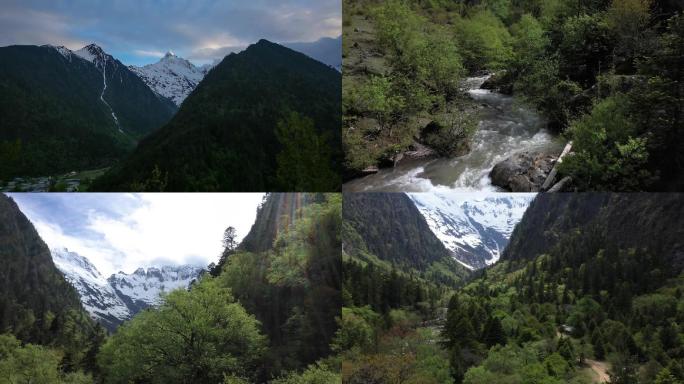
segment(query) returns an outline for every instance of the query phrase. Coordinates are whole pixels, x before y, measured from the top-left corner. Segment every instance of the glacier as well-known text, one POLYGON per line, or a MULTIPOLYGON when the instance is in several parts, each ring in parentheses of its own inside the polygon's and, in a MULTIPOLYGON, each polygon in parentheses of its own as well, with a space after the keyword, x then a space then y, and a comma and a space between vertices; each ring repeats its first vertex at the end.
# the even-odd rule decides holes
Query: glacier
POLYGON ((483 268, 498 261, 509 240, 514 228, 521 219, 526 209, 534 198, 535 194, 490 194, 479 196, 468 194, 449 192, 432 192, 430 193, 412 193, 408 195, 422 214, 432 231, 451 253, 455 260, 467 268, 473 270, 483 268))

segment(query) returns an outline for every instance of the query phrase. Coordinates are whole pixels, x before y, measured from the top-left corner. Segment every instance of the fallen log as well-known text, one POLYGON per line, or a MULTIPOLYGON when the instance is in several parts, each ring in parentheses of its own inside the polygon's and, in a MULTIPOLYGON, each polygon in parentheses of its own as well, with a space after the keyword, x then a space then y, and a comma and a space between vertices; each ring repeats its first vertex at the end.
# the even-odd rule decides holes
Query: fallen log
POLYGON ((542 184, 541 191, 546 191, 550 188, 556 177, 558 172, 558 166, 562 161, 563 157, 564 157, 571 151, 573 142, 569 141, 561 153, 544 183, 542 184))
POLYGON ((566 176, 557 183, 551 188, 546 192, 549 193, 554 193, 563 191, 563 190, 567 185, 571 183, 572 179, 570 176, 566 176))

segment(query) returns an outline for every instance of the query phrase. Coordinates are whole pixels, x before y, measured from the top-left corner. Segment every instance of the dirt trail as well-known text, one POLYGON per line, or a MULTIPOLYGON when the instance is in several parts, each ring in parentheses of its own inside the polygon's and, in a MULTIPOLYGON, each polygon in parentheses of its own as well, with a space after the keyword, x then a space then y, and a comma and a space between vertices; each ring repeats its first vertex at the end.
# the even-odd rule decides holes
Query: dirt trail
POLYGON ((598 378, 598 383, 606 383, 610 382, 610 377, 607 372, 609 368, 608 363, 604 362, 597 361, 589 359, 585 359, 585 363, 597 374, 598 378))

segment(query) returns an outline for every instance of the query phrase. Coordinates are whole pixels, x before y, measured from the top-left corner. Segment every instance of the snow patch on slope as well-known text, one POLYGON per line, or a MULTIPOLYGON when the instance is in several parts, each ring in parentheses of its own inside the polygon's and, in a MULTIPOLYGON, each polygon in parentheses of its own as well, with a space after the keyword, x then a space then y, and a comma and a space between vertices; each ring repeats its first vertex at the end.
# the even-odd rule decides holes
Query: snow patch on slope
POLYGON ((55 46, 50 44, 46 44, 41 47, 46 47, 54 49, 59 53, 65 58, 70 61, 71 61, 71 56, 73 52, 67 48, 63 46, 55 46))

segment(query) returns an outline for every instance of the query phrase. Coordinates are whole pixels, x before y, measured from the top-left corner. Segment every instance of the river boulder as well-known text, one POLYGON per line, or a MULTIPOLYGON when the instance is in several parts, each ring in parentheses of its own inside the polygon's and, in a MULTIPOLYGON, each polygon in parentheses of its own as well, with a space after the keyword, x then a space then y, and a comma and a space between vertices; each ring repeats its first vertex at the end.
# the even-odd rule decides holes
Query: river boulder
POLYGON ((552 169, 556 160, 555 156, 541 152, 530 152, 526 151, 515 154, 499 163, 495 165, 490 173, 490 177, 493 185, 500 187, 513 192, 538 192, 552 169))
POLYGON ((500 71, 493 74, 480 86, 481 89, 485 89, 495 91, 501 93, 505 95, 513 95, 513 78, 508 71, 500 71))

